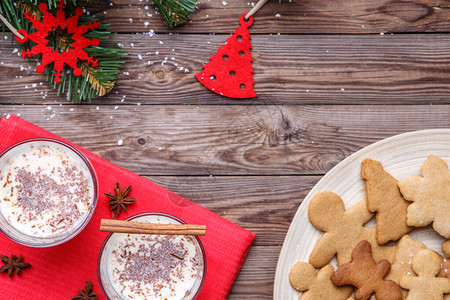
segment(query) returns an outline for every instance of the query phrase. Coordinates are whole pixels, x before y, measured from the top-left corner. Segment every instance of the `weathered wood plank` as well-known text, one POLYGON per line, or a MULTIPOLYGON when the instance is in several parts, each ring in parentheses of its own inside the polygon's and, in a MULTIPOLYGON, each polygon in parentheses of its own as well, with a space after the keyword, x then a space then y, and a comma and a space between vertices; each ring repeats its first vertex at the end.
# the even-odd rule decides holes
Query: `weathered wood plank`
POLYGON ((255 246, 267 246, 282 245, 285 236, 296 211, 300 204, 311 189, 322 176, 225 176, 201 177, 197 176, 179 177, 152 176, 148 179, 190 200, 251 231, 256 234, 255 246))
MULTIPOLYGON (((93 101, 97 104, 137 103, 150 104, 253 104, 268 102, 280 104, 399 104, 450 103, 450 52, 450 35, 413 35, 366 36, 254 36, 253 47, 255 89, 260 98, 235 101, 210 92, 193 77, 224 42, 226 36, 182 35, 160 35, 156 37, 129 35, 117 35, 116 41, 122 43, 129 51, 127 63, 120 76, 120 84, 108 95, 93 101)), ((55 91, 46 87, 44 76, 34 71, 34 65, 20 58, 14 49, 18 45, 0 41, 0 103, 68 103, 65 98, 57 96, 55 91)))
MULTIPOLYGON (((403 1, 381 0, 363 0, 359 1, 337 0, 332 1, 324 0, 294 0, 290 3, 286 0, 279 4, 277 0, 271 0, 255 16, 255 21, 251 29, 251 33, 369 33, 392 32, 450 32, 450 25, 447 21, 450 17, 450 6, 447 0, 413 0, 403 1)), ((88 9, 91 13, 105 17, 105 22, 112 23, 111 30, 119 32, 147 32, 152 29, 158 32, 204 33, 232 33, 239 25, 238 21, 241 14, 246 13, 252 8, 251 4, 258 1, 223 0, 199 0, 197 11, 191 15, 191 20, 185 25, 173 30, 167 30, 164 24, 155 13, 151 0, 119 0, 105 1, 94 1, 88 9)))
POLYGON ((232 288, 228 299, 238 300, 243 299, 250 300, 269 299, 273 299, 273 283, 279 254, 281 250, 281 246, 253 246, 250 251, 248 256, 232 288))
POLYGON ((19 113, 23 118, 74 142, 125 168, 142 175, 251 175, 324 174, 344 158, 365 146, 381 139, 404 132, 423 129, 450 127, 450 105, 365 105, 357 106, 337 105, 333 106, 279 105, 192 106, 166 105, 142 106, 132 105, 112 106, 101 106, 98 111, 95 106, 53 106, 49 110, 45 105, 33 106, 18 106, 2 105, 0 109, 2 114, 19 113), (123 140, 123 145, 118 147, 118 140, 123 140))

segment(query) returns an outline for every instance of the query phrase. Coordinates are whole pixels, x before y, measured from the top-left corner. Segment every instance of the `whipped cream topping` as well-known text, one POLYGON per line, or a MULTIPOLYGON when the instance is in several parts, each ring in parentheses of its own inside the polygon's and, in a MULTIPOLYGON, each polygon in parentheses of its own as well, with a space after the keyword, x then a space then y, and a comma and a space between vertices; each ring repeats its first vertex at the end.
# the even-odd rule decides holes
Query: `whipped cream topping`
MULTIPOLYGON (((131 234, 117 234, 109 256, 109 272, 115 289, 126 299, 183 299, 189 296, 197 280, 201 280, 201 272, 203 268, 203 258, 196 245, 195 238, 188 236, 178 236, 131 234)), ((169 223, 158 218, 151 222, 169 223)))
POLYGON ((0 175, 0 212, 14 228, 28 235, 39 237, 46 237, 60 235, 75 227, 85 219, 93 203, 94 190, 91 175, 85 163, 74 153, 62 146, 56 145, 44 145, 37 143, 31 143, 28 145, 18 146, 23 148, 11 158, 1 170, 0 175))

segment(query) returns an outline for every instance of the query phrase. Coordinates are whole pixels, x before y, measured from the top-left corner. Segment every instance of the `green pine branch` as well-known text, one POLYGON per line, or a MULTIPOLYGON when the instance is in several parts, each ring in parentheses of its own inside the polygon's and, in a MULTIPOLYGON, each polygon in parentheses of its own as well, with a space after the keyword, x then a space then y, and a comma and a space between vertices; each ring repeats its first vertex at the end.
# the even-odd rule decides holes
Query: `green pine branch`
POLYGON ((197 0, 153 0, 157 10, 162 16, 166 24, 170 28, 175 27, 184 23, 187 21, 191 13, 195 11, 195 5, 197 4, 197 0))
MULTIPOLYGON (((84 36, 90 39, 98 38, 101 44, 96 47, 92 46, 85 48, 86 53, 98 61, 98 67, 93 67, 83 61, 78 61, 76 66, 82 69, 82 75, 78 76, 73 76, 73 70, 70 66, 64 65, 59 85, 54 82, 54 75, 53 62, 45 67, 46 78, 48 85, 57 90, 58 95, 65 94, 68 100, 76 103, 80 103, 98 96, 103 96, 111 90, 117 80, 117 74, 125 62, 122 58, 127 55, 126 50, 117 47, 113 47, 113 43, 107 40, 114 34, 105 30, 111 25, 100 23, 99 28, 87 32, 84 36)), ((16 29, 23 29, 30 33, 36 31, 24 17, 24 13, 27 12, 41 19, 42 15, 38 8, 39 3, 45 3, 49 6, 49 11, 56 15, 58 0, 0 0, 0 14, 7 18, 16 29)), ((49 35, 49 44, 54 50, 65 51, 72 41, 65 31, 55 31, 54 35, 49 35)), ((76 6, 76 0, 66 0, 66 18, 72 15, 76 6)), ((83 15, 79 17, 79 25, 95 21, 99 21, 99 19, 91 16, 83 15)), ((31 40, 19 45, 20 50, 30 49, 34 44, 31 40)), ((40 64, 42 58, 40 54, 37 59, 40 64)), ((5 25, 2 31, 5 32, 5 25)))

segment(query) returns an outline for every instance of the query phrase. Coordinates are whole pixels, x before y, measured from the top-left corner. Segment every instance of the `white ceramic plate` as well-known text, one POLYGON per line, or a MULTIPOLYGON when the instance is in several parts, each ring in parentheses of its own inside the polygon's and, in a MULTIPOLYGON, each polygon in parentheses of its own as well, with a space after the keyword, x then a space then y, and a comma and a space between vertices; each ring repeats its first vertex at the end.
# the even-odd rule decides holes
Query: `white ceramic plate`
MULTIPOLYGON (((300 293, 294 290, 289 283, 288 276, 290 268, 298 261, 308 262, 309 256, 316 242, 322 233, 309 222, 307 210, 311 199, 315 194, 324 191, 331 191, 337 193, 343 200, 347 209, 365 198, 364 184, 360 174, 361 162, 366 158, 371 158, 381 162, 385 170, 400 181, 413 174, 420 174, 420 168, 429 155, 433 154, 443 159, 450 165, 450 129, 433 129, 406 133, 391 137, 375 143, 366 147, 350 156, 337 165, 322 178, 309 193, 298 209, 295 215, 285 239, 278 261, 274 284, 274 300, 298 300, 300 293)), ((410 234, 415 240, 420 240, 430 248, 442 254, 441 247, 443 238, 436 234, 431 228, 427 227, 413 230, 410 234)), ((374 226, 373 220, 366 226, 374 226)))

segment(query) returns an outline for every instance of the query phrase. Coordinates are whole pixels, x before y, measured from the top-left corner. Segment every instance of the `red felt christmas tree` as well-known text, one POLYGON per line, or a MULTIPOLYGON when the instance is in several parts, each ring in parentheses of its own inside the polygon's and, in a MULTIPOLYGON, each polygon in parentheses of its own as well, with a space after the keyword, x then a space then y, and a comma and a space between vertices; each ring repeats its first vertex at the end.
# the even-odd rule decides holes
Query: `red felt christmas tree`
POLYGON ((250 40, 251 38, 247 28, 253 24, 253 18, 250 16, 246 22, 245 18, 246 13, 240 16, 240 26, 226 42, 222 47, 218 49, 217 53, 210 58, 210 62, 203 66, 203 70, 195 76, 206 88, 220 95, 232 98, 249 98, 256 97, 253 87, 254 82, 252 74, 254 73, 252 66, 252 58, 250 50, 252 48, 250 40))

